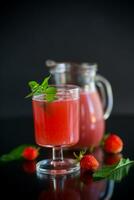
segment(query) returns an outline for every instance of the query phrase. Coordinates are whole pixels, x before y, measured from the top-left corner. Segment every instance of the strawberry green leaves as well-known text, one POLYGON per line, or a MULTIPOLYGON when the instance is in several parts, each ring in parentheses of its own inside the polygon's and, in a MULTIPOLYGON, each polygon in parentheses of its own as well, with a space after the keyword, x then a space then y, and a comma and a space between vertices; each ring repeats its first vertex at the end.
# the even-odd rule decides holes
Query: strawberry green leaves
POLYGON ((78 153, 80 154, 78 155, 74 152, 73 154, 76 159, 77 162, 81 162, 80 161, 83 157, 86 152, 86 150, 82 150, 78 153))
POLYGON ((127 175, 129 170, 132 165, 134 165, 134 161, 131 161, 127 158, 128 159, 122 158, 118 163, 110 166, 105 166, 95 172, 93 175, 94 180, 109 179, 107 180, 121 181, 123 177, 127 175))
POLYGON ((30 81, 28 84, 31 90, 31 93, 26 96, 26 98, 33 97, 31 96, 37 95, 44 94, 45 101, 46 99, 49 102, 54 101, 56 98, 56 93, 57 91, 55 87, 51 86, 48 85, 48 82, 51 76, 51 75, 47 77, 46 77, 41 84, 40 84, 35 81, 30 81))

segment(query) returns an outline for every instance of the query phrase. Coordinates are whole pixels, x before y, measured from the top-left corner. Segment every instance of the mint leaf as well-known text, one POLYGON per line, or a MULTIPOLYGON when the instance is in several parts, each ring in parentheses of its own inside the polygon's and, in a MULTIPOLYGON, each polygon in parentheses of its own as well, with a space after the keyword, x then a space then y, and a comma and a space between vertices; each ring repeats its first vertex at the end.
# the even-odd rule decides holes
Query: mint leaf
POLYGON ((35 81, 30 81, 28 84, 32 91, 34 91, 38 88, 39 84, 35 81))
POLYGON ((39 84, 35 81, 29 81, 28 84, 32 92, 25 97, 26 98, 28 98, 34 95, 39 89, 39 84))
POLYGON ((47 88, 45 92, 47 93, 45 94, 51 94, 55 95, 57 91, 55 87, 50 86, 50 87, 47 88))
POLYGON ((57 99, 55 95, 56 94, 46 94, 45 99, 49 102, 51 102, 57 99))
POLYGON ((41 85, 45 90, 48 86, 48 80, 50 79, 51 75, 49 75, 49 76, 45 78, 43 82, 42 81, 41 85))
POLYGON ((30 92, 32 93, 30 93, 24 97, 27 98, 32 97, 34 93, 30 92))
POLYGON ((46 94, 46 96, 45 97, 48 102, 50 102, 54 100, 56 100, 56 95, 57 89, 54 87, 48 87, 45 92, 46 94))
POLYGON ((0 162, 7 162, 17 160, 22 158, 22 152, 23 152, 25 148, 30 146, 35 147, 35 145, 25 144, 23 145, 21 145, 15 148, 8 153, 1 156, 0 157, 0 162))
POLYGON ((44 99, 48 101, 49 102, 51 102, 55 100, 56 98, 57 100, 56 96, 56 92, 57 92, 56 88, 48 85, 48 82, 51 76, 51 75, 47 77, 46 77, 40 85, 35 81, 30 81, 28 84, 31 90, 31 94, 30 92, 26 97, 26 98, 31 97, 34 95, 37 95, 44 94, 44 99))
POLYGON ((101 168, 101 169, 97 171, 93 174, 93 178, 96 180, 107 179, 116 181, 120 181, 123 177, 127 175, 131 166, 134 165, 134 161, 129 161, 131 160, 127 159, 122 158, 118 163, 110 166, 105 166, 101 168))

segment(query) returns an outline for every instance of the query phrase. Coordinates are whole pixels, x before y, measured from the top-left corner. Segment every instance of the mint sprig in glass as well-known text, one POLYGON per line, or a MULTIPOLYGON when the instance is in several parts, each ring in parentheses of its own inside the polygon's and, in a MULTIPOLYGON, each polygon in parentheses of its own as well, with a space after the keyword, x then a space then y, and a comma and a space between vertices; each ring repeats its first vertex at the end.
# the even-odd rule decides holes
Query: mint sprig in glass
POLYGON ((51 76, 51 75, 45 78, 44 79, 42 83, 40 84, 35 81, 29 81, 28 84, 31 90, 31 92, 25 97, 28 98, 36 95, 40 95, 44 94, 44 99, 48 101, 49 102, 54 101, 56 98, 56 94, 57 90, 56 87, 52 86, 49 86, 48 82, 51 76))

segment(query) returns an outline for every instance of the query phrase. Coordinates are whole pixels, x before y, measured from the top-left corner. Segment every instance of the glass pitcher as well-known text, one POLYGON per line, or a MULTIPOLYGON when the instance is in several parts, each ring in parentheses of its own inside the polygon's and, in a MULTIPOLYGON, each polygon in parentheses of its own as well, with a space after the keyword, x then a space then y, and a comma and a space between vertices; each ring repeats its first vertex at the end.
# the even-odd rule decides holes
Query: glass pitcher
POLYGON ((47 60, 46 62, 46 66, 49 67, 50 74, 52 75, 52 82, 55 84, 74 84, 80 86, 80 138, 78 144, 74 147, 83 148, 94 146, 98 146, 102 138, 105 131, 105 121, 110 115, 112 110, 113 104, 113 98, 112 89, 110 83, 105 78, 100 75, 96 74, 97 70, 97 64, 95 63, 82 63, 60 62, 56 62, 51 60, 47 60))

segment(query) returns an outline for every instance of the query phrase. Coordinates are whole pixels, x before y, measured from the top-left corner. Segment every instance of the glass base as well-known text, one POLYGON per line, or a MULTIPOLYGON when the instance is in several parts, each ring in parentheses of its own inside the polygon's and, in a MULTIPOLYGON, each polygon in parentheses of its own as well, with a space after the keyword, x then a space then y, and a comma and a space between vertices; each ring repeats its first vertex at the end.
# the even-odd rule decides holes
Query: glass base
POLYGON ((36 164, 36 168, 38 173, 47 174, 53 175, 57 175, 68 174, 73 173, 79 170, 80 168, 79 162, 78 164, 76 161, 76 160, 68 158, 67 158, 62 161, 53 161, 52 159, 48 159, 40 161, 36 164))

